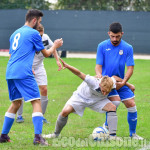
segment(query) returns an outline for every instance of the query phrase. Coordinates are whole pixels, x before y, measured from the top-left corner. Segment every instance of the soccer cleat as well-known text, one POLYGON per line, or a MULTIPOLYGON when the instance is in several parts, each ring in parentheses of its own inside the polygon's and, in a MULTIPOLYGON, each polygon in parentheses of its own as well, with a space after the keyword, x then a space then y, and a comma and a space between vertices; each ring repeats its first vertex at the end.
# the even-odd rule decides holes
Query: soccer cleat
POLYGON ((46 135, 43 135, 44 138, 56 138, 60 135, 58 133, 58 135, 54 133, 46 135))
POLYGON ((33 143, 35 145, 37 145, 48 146, 48 142, 40 135, 39 134, 39 138, 36 138, 35 136, 33 143))
POLYGON ((109 136, 108 140, 109 140, 112 141, 110 140, 117 141, 123 141, 122 138, 115 136, 109 136))
POLYGON ((0 143, 2 143, 11 142, 10 137, 6 134, 1 134, 0 139, 0 143))
POLYGON ((23 123, 24 122, 24 118, 22 116, 18 116, 16 120, 17 123, 23 123))
POLYGON ((47 120, 47 118, 46 120, 43 116, 43 123, 49 123, 47 120))
POLYGON ((132 139, 139 140, 145 140, 143 139, 145 138, 141 137, 135 133, 133 133, 131 137, 132 139))
POLYGON ((104 129, 105 127, 108 131, 108 127, 107 124, 106 126, 104 122, 103 127, 104 129))

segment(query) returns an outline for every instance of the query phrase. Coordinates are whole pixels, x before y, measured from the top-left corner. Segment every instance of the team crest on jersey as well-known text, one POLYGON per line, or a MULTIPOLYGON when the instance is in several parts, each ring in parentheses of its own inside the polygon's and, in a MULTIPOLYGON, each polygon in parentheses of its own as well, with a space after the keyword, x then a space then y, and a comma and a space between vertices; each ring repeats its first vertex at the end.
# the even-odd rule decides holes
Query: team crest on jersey
POLYGON ((123 50, 120 50, 119 53, 121 55, 123 55, 123 50))

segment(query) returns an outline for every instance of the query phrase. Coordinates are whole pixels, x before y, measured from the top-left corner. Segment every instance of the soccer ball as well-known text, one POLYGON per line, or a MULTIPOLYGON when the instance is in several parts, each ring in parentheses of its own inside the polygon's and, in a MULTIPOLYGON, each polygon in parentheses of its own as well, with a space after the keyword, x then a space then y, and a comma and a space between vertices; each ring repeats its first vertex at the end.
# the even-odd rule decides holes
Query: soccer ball
POLYGON ((102 127, 96 127, 93 131, 92 136, 93 140, 98 141, 103 141, 108 140, 109 134, 109 132, 106 128, 102 127))

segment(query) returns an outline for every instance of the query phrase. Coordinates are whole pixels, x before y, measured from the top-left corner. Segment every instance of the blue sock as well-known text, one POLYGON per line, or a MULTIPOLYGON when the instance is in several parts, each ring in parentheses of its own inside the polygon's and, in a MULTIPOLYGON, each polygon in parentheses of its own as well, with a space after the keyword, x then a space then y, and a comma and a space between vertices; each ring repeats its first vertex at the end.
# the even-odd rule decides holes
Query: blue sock
POLYGON ((36 112, 32 114, 32 119, 34 127, 34 133, 37 134, 42 134, 43 122, 43 114, 40 112, 36 112))
POLYGON ((4 121, 3 125, 2 134, 8 134, 12 126, 15 119, 15 114, 6 112, 4 121))
POLYGON ((129 125, 129 128, 130 136, 132 136, 132 133, 136 133, 137 117, 137 111, 135 112, 128 112, 128 117, 127 117, 129 125))
POLYGON ((108 126, 107 119, 107 111, 106 113, 106 117, 105 126, 108 126))

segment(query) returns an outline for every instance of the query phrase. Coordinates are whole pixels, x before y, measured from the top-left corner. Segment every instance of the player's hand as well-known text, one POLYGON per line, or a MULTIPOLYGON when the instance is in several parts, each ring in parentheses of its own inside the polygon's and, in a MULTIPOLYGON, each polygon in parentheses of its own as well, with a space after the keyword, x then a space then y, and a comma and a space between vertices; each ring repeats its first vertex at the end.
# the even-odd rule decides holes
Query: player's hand
POLYGON ((124 82, 116 82, 116 88, 117 90, 124 86, 125 85, 124 82))
POLYGON ((102 75, 100 74, 95 76, 97 77, 95 78, 100 78, 98 79, 102 78, 102 75))
POLYGON ((133 93, 134 93, 135 89, 135 86, 131 84, 130 84, 129 88, 130 88, 133 93))
POLYGON ((62 64, 58 61, 57 60, 58 70, 59 72, 62 68, 62 64))
POLYGON ((35 75, 35 72, 32 68, 33 75, 35 75))
POLYGON ((66 63, 60 58, 59 58, 63 65, 63 71, 66 67, 67 69, 67 63, 66 63))
POLYGON ((63 39, 61 38, 62 39, 56 39, 54 42, 54 46, 55 44, 56 49, 62 46, 63 44, 63 39))

